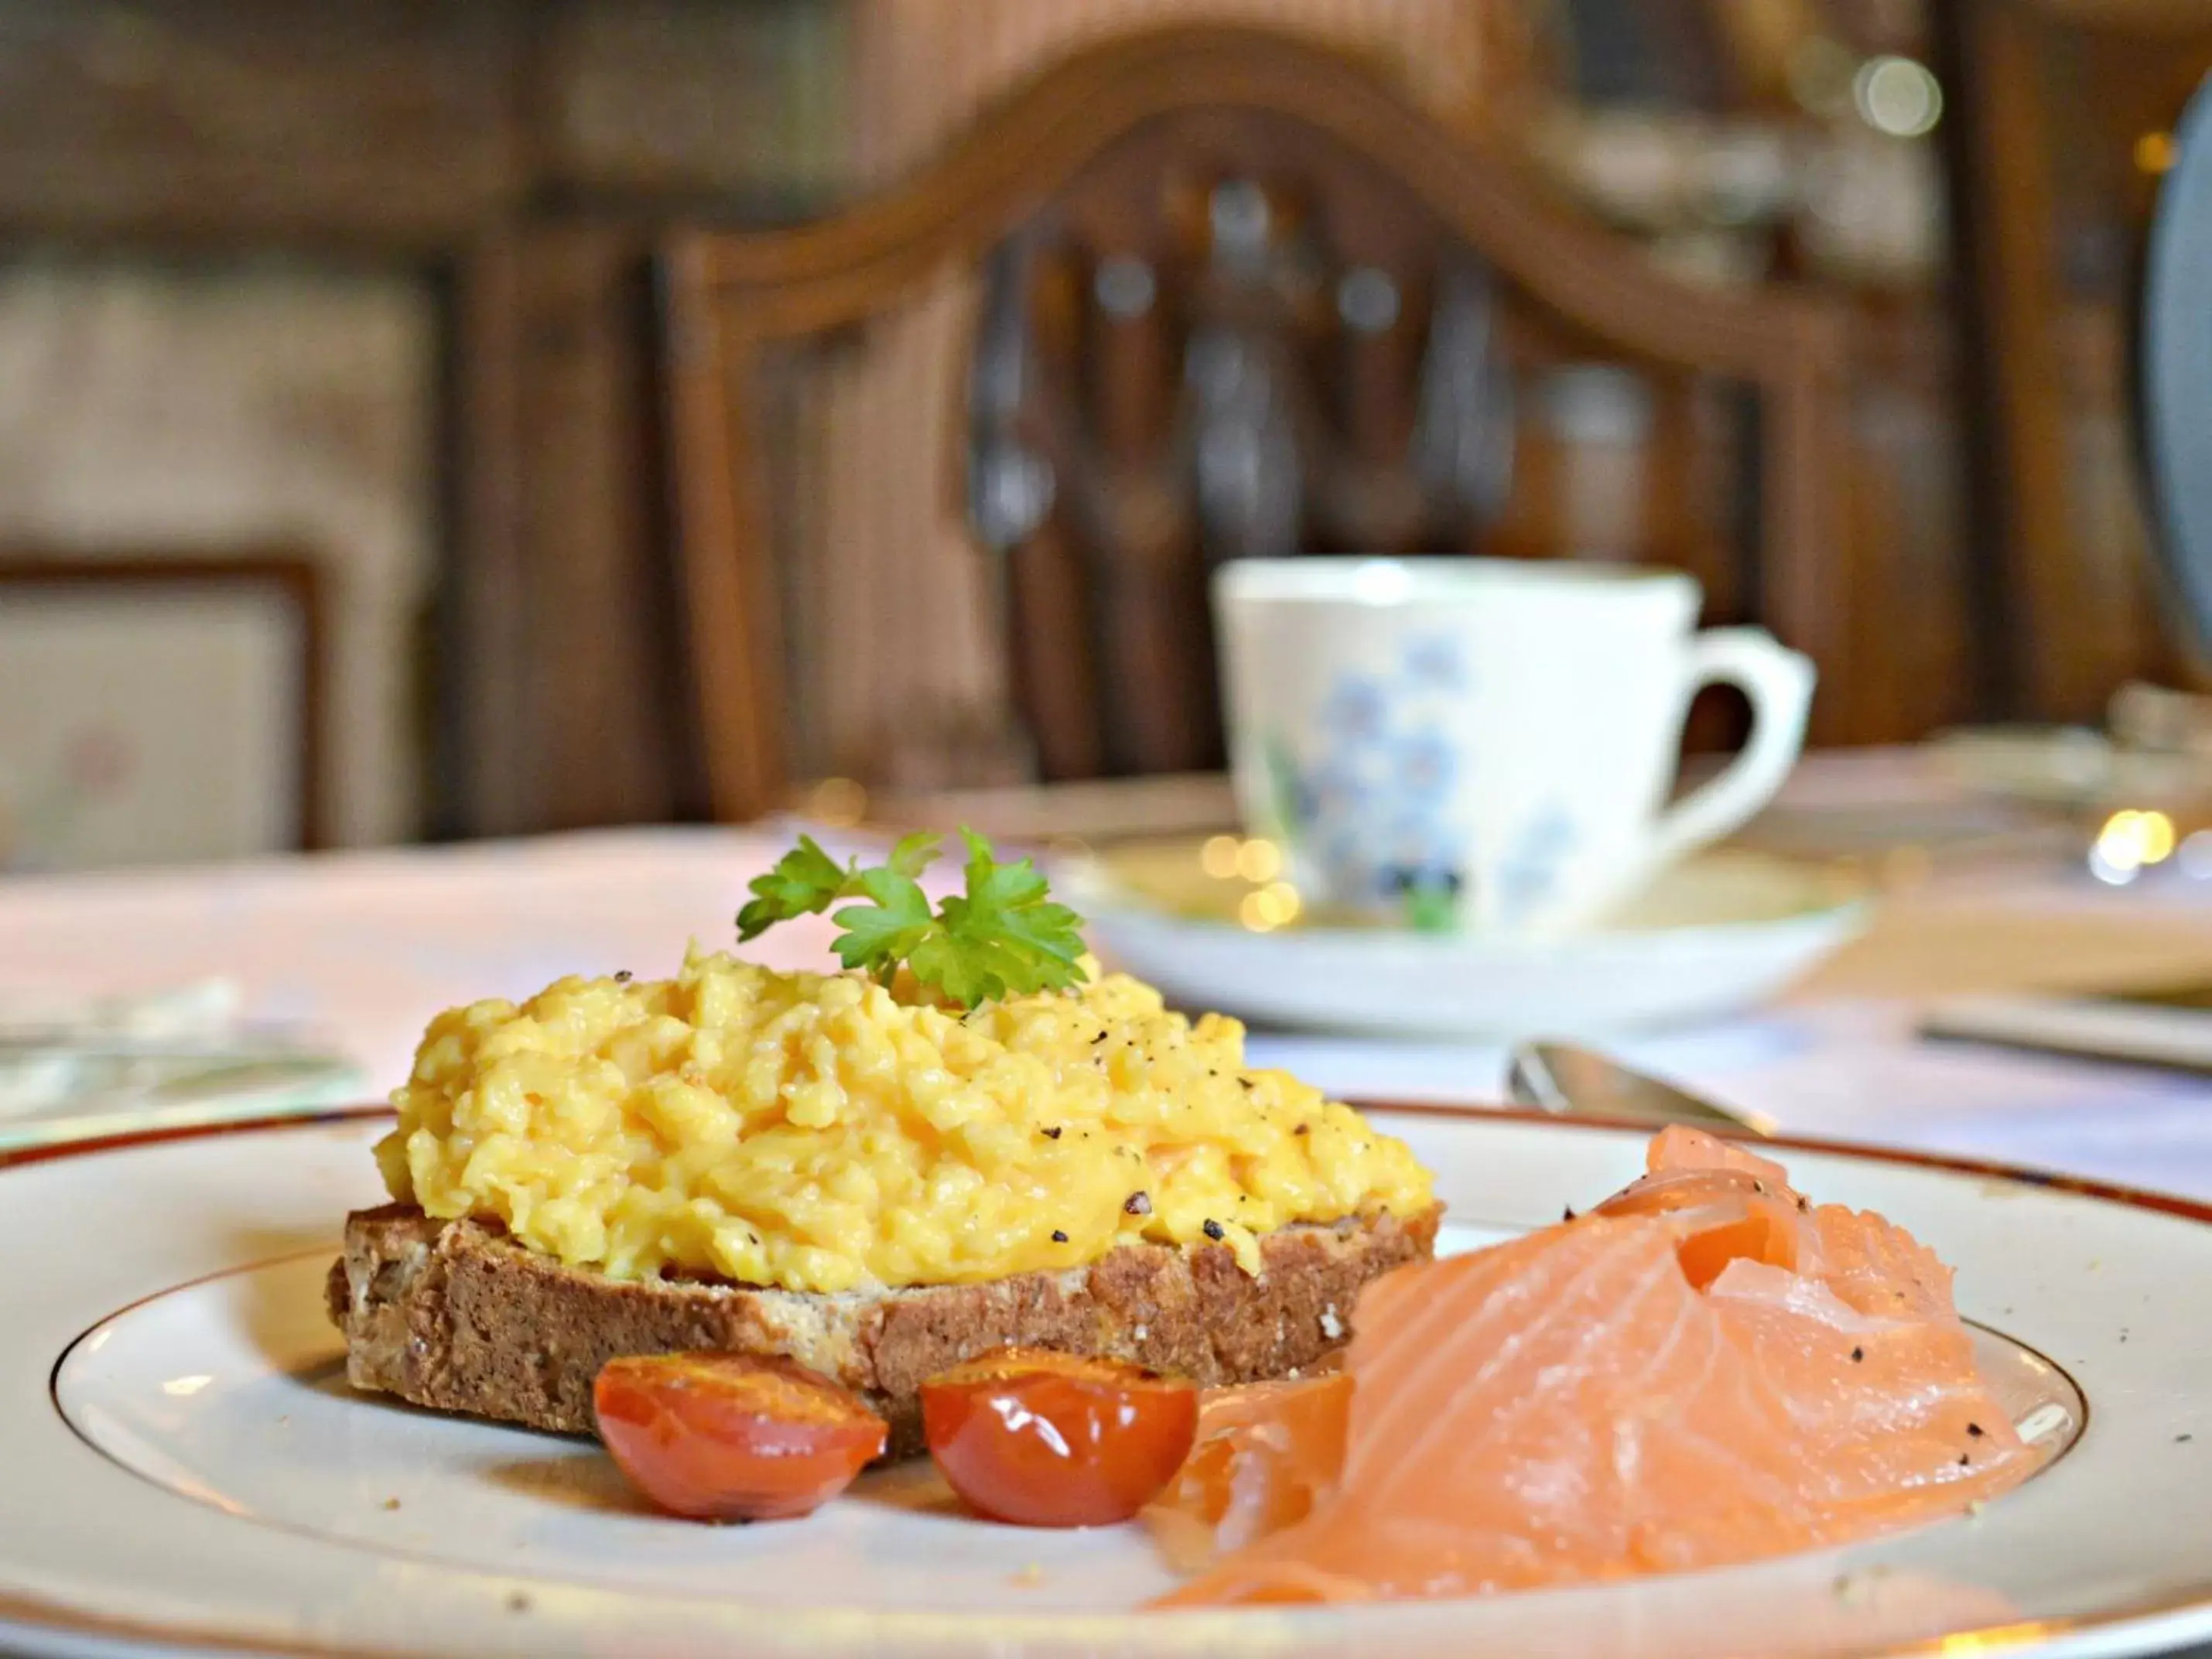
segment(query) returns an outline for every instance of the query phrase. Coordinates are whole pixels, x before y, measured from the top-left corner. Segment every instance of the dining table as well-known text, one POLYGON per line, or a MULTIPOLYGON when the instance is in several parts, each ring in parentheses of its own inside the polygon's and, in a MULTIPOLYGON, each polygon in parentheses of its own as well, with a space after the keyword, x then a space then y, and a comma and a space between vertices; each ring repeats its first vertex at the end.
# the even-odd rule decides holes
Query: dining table
MULTIPOLYGON (((350 1059, 374 1101, 404 1080, 426 1022, 442 1008, 489 997, 520 1000, 563 975, 672 973, 688 948, 731 949, 748 884, 792 843, 793 824, 626 828, 513 840, 314 854, 193 868, 117 871, 0 879, 0 1008, 25 998, 117 998, 216 979, 228 984, 245 1019, 318 1042, 350 1059)), ((1610 1046, 1626 1062, 1771 1120, 1784 1133, 2009 1163, 2212 1200, 2212 1078, 1918 1037, 1918 1017, 1936 1001, 1972 994, 2085 991, 2158 980, 2212 980, 2212 881, 2173 866, 2121 887, 2095 878, 2083 859, 2041 843, 2028 854, 1948 859, 1913 854, 1886 854, 1888 867, 1866 933, 1772 1004, 1692 1029, 1625 1034, 1610 1046)), ((1504 1047, 1469 1037, 1404 1040, 1260 1029, 1248 1038, 1254 1064, 1288 1067, 1338 1097, 1489 1108, 1503 1102, 1504 1047)), ((1814 757, 1784 799, 1799 814, 1928 813, 1927 767, 1911 751, 1814 757)), ((745 946, 753 957, 785 968, 828 965, 831 924, 811 917, 745 946)))
MULTIPOLYGON (((2046 836, 1962 852, 1891 833, 1857 856, 1877 894, 1865 932, 1777 1000, 1696 1028, 1623 1034, 1607 1046, 1628 1063, 1769 1119, 1790 1136, 1884 1146, 2080 1176, 2212 1203, 2212 1077, 1922 1038, 1918 1020, 1934 1003, 1975 993, 2086 991, 2142 981, 2212 980, 2212 859, 2175 860, 2124 884, 2097 877, 2075 842, 2046 836)), ((668 975, 690 949, 731 949, 747 888, 790 845, 798 821, 736 826, 639 827, 450 845, 318 854, 213 866, 58 874, 0 880, 0 1010, 27 1000, 98 1001, 221 981, 246 1022, 344 1054, 363 1079, 366 1106, 405 1079, 426 1022, 444 1007, 488 997, 521 1000, 563 975, 668 975)), ((1479 1038, 1385 1039, 1312 1031, 1250 1030, 1251 1062, 1289 1068, 1342 1099, 1493 1110, 1504 1101, 1504 1046, 1479 1038)), ((1784 794, 1782 842, 1813 824, 1911 823, 1956 805, 1955 790, 1920 751, 1814 757, 1784 794)), ((778 928, 745 950, 784 968, 827 965, 833 927, 821 917, 778 928)), ((817 828, 834 850, 866 843, 868 830, 817 828)))

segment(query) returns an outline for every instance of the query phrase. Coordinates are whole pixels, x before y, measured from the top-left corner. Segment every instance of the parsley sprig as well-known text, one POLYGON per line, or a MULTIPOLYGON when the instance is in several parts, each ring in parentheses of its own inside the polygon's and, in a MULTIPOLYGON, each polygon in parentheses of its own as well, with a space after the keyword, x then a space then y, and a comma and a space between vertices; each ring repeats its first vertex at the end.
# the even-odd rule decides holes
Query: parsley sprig
POLYGON ((948 896, 934 911, 916 879, 939 854, 939 836, 930 833, 908 834, 894 846, 884 865, 863 868, 856 859, 842 867, 809 836, 749 887, 754 896, 736 919, 741 941, 749 941, 779 922, 825 911, 843 900, 860 900, 835 911, 831 920, 842 929, 834 946, 846 968, 864 969, 887 985, 902 963, 920 981, 966 1007, 1006 996, 1068 988, 1084 980, 1079 915, 1049 899, 1048 883, 1027 859, 1000 864, 982 836, 962 830, 968 852, 964 895, 948 896))

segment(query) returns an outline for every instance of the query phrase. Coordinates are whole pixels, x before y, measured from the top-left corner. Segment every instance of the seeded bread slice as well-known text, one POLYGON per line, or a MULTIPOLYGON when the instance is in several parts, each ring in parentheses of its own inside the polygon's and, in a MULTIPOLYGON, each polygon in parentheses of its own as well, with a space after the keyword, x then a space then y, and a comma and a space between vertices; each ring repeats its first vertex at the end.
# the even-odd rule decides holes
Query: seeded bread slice
POLYGON ((471 1219, 441 1223, 408 1206, 389 1206, 349 1216, 343 1254, 328 1277, 329 1311, 348 1341, 348 1378, 356 1388, 391 1393, 415 1404, 564 1432, 593 1432, 592 1382, 607 1359, 626 1354, 705 1349, 787 1356, 854 1389, 890 1423, 892 1457, 921 1450, 920 1382, 964 1358, 1008 1343, 1114 1356, 1210 1385, 1289 1376, 1315 1364, 1342 1345, 1358 1291, 1384 1271, 1431 1254, 1440 1210, 1284 1228, 1261 1238, 1262 1273, 1247 1277, 1224 1247, 1121 1246, 1087 1267, 1026 1273, 983 1283, 830 1296, 685 1280, 623 1281, 562 1265, 471 1219))

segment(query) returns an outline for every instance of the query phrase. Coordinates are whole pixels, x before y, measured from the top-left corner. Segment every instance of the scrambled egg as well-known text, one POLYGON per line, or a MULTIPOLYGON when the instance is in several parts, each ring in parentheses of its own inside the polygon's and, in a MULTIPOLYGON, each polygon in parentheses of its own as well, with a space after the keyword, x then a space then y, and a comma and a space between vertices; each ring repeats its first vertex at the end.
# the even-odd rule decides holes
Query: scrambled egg
POLYGON ((401 1120, 377 1152, 390 1192, 437 1217, 495 1217, 530 1247, 623 1278, 696 1273, 813 1292, 969 1281, 1086 1263, 1125 1242, 1224 1243, 1248 1273, 1258 1270, 1256 1236, 1286 1224, 1428 1206, 1431 1181, 1405 1146, 1283 1072, 1245 1070, 1241 1024, 1214 1014, 1190 1023, 1136 980, 1111 975, 1072 992, 1014 998, 963 1014, 854 975, 787 974, 695 949, 676 979, 654 982, 564 978, 521 1006, 495 1000, 445 1012, 428 1027, 409 1083, 392 1096, 401 1120))

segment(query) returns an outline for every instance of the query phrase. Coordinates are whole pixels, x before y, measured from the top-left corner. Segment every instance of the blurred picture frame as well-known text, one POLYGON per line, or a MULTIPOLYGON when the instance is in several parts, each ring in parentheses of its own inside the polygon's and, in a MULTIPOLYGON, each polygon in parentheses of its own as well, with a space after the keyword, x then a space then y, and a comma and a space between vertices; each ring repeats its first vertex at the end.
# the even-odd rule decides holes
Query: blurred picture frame
POLYGON ((323 592, 316 565, 297 551, 255 550, 231 556, 45 556, 0 550, 0 872, 231 860, 324 846, 323 722, 326 676, 323 592))

